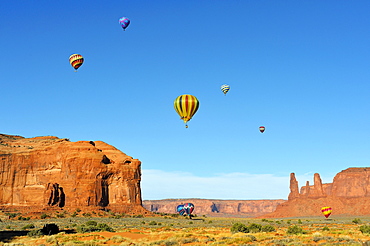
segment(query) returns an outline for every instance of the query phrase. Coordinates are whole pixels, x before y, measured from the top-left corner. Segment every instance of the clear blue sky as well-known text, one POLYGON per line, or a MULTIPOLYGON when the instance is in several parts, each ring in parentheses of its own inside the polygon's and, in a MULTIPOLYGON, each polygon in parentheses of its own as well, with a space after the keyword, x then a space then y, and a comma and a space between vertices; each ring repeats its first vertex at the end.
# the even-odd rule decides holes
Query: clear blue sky
POLYGON ((289 191, 289 173, 295 172, 302 186, 307 178, 312 182, 314 172, 320 173, 324 182, 331 182, 335 174, 349 167, 370 166, 370 1, 323 0, 301 1, 253 0, 125 1, 77 1, 16 0, 0 2, 1 57, 0 61, 1 111, 0 132, 28 137, 51 135, 76 141, 83 140, 101 140, 142 161, 142 187, 143 199, 182 198, 188 197, 234 199, 287 198, 289 191), (192 94, 200 100, 200 107, 186 129, 173 107, 174 98, 183 94, 192 94), (67 59, 75 52, 84 56, 85 61, 76 74, 67 59), (124 32, 117 20, 123 16, 130 18, 131 24, 124 32), (220 87, 225 82, 232 88, 225 97, 220 87), (261 124, 267 128, 262 135, 258 129, 261 124))

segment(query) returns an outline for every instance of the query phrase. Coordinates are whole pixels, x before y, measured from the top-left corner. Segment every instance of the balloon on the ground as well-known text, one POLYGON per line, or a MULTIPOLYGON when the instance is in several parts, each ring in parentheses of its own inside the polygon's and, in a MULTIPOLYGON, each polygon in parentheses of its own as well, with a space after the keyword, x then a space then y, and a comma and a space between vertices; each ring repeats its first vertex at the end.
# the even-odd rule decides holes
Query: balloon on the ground
POLYGON ((265 130, 265 127, 264 126, 260 126, 259 129, 262 134, 265 130))
POLYGON ((187 123, 193 116, 197 111, 199 107, 199 103, 198 99, 194 96, 186 94, 185 94, 176 98, 174 102, 174 107, 176 111, 184 122, 187 129, 187 123))
POLYGON ((119 19, 119 23, 122 27, 124 31, 129 25, 130 23, 130 21, 127 17, 123 17, 119 19))
POLYGON ((229 85, 225 84, 221 86, 221 88, 222 92, 226 95, 227 92, 229 91, 230 87, 229 85))
POLYGON ((321 210, 325 217, 327 218, 331 215, 332 211, 332 208, 327 206, 328 207, 322 207, 321 210))
POLYGON ((185 212, 184 205, 178 205, 177 207, 177 211, 180 215, 184 215, 185 212))
POLYGON ((184 204, 178 205, 176 209, 179 214, 182 215, 189 215, 187 216, 191 217, 191 213, 193 212, 194 208, 194 204, 190 203, 186 203, 184 204))
POLYGON ((79 54, 73 54, 69 57, 69 61, 72 67, 77 71, 78 68, 83 64, 84 60, 84 58, 79 54))
POLYGON ((193 212, 194 208, 194 204, 190 203, 185 203, 183 207, 187 215, 189 215, 193 212))

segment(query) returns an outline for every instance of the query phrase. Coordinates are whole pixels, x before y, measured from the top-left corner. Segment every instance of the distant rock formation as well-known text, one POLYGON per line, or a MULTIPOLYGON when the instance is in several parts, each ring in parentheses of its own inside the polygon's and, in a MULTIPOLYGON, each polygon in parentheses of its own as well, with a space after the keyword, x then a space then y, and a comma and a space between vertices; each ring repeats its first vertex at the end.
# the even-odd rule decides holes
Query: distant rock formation
POLYGON ((280 199, 282 200, 224 200, 202 199, 166 199, 162 200, 144 200, 143 205, 146 209, 153 212, 168 213, 177 213, 176 209, 178 204, 183 204, 189 202, 194 203, 194 209, 193 213, 199 215, 219 216, 225 217, 230 216, 239 217, 253 217, 260 216, 264 214, 273 212, 279 204, 283 203, 287 200, 280 199))
POLYGON ((290 180, 290 193, 288 197, 288 201, 282 204, 278 205, 275 212, 262 216, 265 217, 285 217, 308 216, 321 216, 321 207, 327 206, 331 206, 333 211, 331 216, 340 215, 370 215, 370 167, 366 167, 364 168, 349 168, 338 173, 334 178, 332 183, 323 184, 319 174, 317 173, 314 174, 314 184, 310 186, 307 180, 306 185, 301 187, 300 191, 298 191, 298 183, 293 172, 291 173, 290 180))
POLYGON ((142 206, 140 183, 141 179, 141 162, 125 154, 112 146, 100 141, 85 141, 71 142, 67 139, 60 139, 53 136, 29 138, 0 134, 0 206, 51 207, 67 208, 72 207, 96 207, 113 209, 117 211, 136 211, 141 213, 146 211, 142 206))

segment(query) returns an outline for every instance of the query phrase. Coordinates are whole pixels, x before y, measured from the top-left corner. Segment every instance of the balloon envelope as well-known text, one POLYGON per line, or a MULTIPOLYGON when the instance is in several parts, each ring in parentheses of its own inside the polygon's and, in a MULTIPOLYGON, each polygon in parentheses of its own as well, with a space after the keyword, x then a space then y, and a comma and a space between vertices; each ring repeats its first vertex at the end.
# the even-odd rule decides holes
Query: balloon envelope
POLYGON ((130 20, 126 17, 123 17, 119 19, 119 22, 123 29, 125 30, 128 26, 130 24, 130 20))
POLYGON ((84 60, 84 59, 81 55, 77 54, 73 54, 69 57, 69 61, 72 67, 76 70, 83 64, 84 60))
POLYGON ((190 203, 185 203, 183 206, 184 209, 187 215, 189 215, 193 212, 194 208, 194 204, 190 203))
POLYGON ((332 209, 331 207, 322 207, 321 210, 325 217, 327 218, 331 215, 332 209))
POLYGON ((222 92, 226 95, 227 92, 229 91, 230 87, 229 85, 225 84, 221 86, 221 88, 222 92))
POLYGON ((178 205, 177 207, 177 211, 180 215, 184 215, 185 212, 184 205, 178 205))
POLYGON ((176 98, 174 102, 174 107, 176 111, 184 122, 186 124, 193 116, 197 111, 199 107, 199 103, 198 99, 194 96, 186 94, 185 94, 176 98))
POLYGON ((262 134, 265 130, 265 127, 264 126, 260 126, 259 129, 262 134))

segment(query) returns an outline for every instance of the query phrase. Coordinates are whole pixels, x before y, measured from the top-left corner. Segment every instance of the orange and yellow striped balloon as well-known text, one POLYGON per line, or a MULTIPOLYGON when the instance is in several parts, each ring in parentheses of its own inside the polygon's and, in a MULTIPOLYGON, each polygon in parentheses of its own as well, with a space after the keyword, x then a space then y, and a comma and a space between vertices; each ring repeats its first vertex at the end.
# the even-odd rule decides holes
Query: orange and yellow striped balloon
POLYGON ((199 103, 198 99, 194 96, 186 94, 185 94, 176 98, 174 102, 174 107, 176 111, 179 115, 182 120, 183 120, 187 128, 187 123, 193 116, 197 111, 199 107, 199 103))
POLYGON ((81 55, 77 54, 73 54, 69 57, 69 61, 73 68, 77 71, 78 68, 83 64, 84 60, 84 59, 81 55))
POLYGON ((328 218, 330 215, 332 211, 332 208, 330 207, 322 207, 321 210, 325 217, 328 218))

